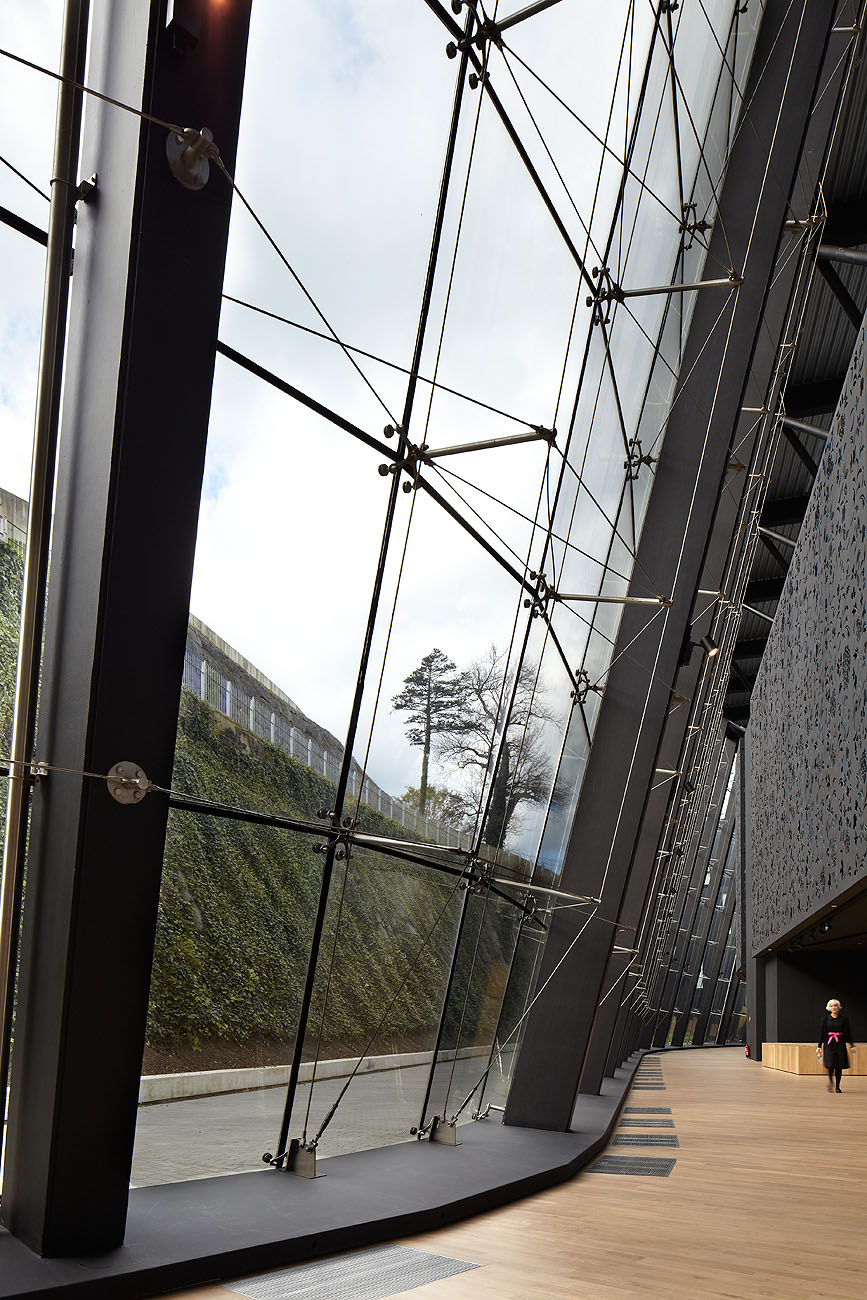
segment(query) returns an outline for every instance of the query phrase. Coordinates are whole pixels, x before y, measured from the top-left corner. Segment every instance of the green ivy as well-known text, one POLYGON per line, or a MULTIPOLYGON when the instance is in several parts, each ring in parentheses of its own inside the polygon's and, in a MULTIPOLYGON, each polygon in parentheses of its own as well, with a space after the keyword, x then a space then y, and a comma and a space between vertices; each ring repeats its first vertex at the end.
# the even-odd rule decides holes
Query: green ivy
MULTIPOLYGON (((313 837, 214 816, 173 810, 169 815, 150 994, 148 1036, 152 1042, 198 1045, 206 1039, 241 1044, 262 1040, 294 1042, 323 874, 324 855, 313 853, 313 837)), ((374 1049, 433 1046, 465 899, 452 876, 368 850, 354 849, 349 864, 337 863, 330 887, 310 1019, 309 1055, 320 1033, 325 1052, 353 1054, 375 1034, 374 1049), (376 1028, 393 999, 384 1027, 376 1028)), ((279 749, 237 725, 185 690, 179 720, 173 782, 176 791, 238 807, 315 821, 319 809, 334 807, 334 784, 279 749)), ((446 1023, 445 1043, 491 1040, 517 925, 516 910, 475 897, 469 898, 446 1023)), ((13 548, 0 545, 0 741, 8 754, 23 565, 13 548)), ((390 838, 413 839, 412 833, 362 803, 358 828, 390 838)))

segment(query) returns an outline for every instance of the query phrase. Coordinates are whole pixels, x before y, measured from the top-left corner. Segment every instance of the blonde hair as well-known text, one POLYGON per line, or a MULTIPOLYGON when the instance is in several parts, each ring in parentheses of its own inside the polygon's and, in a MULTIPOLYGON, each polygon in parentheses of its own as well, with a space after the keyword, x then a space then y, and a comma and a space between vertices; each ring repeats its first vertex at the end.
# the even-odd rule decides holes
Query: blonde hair
POLYGON ((832 1007, 836 1006, 842 1009, 842 1005, 838 999, 834 998, 834 999, 829 1000, 826 1006, 826 1011, 830 1011, 832 1007))

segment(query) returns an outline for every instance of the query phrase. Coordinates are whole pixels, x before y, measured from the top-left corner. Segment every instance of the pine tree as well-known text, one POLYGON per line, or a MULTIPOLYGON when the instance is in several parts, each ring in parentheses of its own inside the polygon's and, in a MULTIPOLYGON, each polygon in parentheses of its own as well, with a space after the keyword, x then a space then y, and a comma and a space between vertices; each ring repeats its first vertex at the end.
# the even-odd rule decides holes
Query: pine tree
POLYGON ((432 743, 438 735, 448 733, 451 737, 463 734, 467 727, 466 711, 469 687, 466 675, 458 671, 455 665, 443 651, 434 648, 411 674, 404 679, 404 689, 392 699, 393 709, 407 713, 406 734, 410 744, 423 748, 418 807, 421 813, 425 814, 428 795, 428 770, 432 743))

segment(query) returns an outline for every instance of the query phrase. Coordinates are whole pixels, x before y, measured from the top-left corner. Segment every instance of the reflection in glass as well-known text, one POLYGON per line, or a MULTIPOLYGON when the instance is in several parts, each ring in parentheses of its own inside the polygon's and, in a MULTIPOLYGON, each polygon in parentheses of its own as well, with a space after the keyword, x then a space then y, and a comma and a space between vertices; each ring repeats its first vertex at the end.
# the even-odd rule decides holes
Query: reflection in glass
MULTIPOLYGON (((204 1060, 286 1069, 297 1040, 304 1042, 289 1131, 327 1154, 406 1140, 414 1124, 503 1103, 544 940, 544 928, 496 893, 460 890, 458 874, 469 856, 504 880, 558 881, 621 621, 622 605, 574 598, 657 592, 654 574, 632 572, 694 300, 662 293, 621 302, 601 298, 606 286, 648 287, 702 272, 705 229, 688 248, 690 213, 710 221, 736 108, 718 42, 744 75, 750 44, 722 2, 660 14, 623 2, 609 7, 596 41, 576 40, 575 12, 562 5, 536 15, 488 50, 490 82, 465 85, 448 155, 457 66, 443 56, 444 30, 431 10, 378 6, 339 20, 318 5, 255 13, 237 176, 283 254, 277 261, 238 204, 232 224, 221 336, 300 391, 300 401, 219 360, 202 503, 174 787, 182 794, 310 824, 309 834, 182 810, 171 814, 146 1068, 187 1070, 204 1060), (274 95, 286 130, 292 168, 263 193, 255 148, 274 122, 274 95), (345 833, 339 858, 312 852, 336 826, 345 833), (325 924, 309 970, 313 918, 321 906, 325 924), (450 712, 431 703, 448 679, 455 698, 450 712), (304 988, 312 995, 309 1017, 299 1024, 304 988), (419 374, 407 382, 416 346, 419 374)), ((210 1140, 210 1164, 194 1153, 184 1174, 254 1167, 278 1139, 283 1088, 256 1085, 247 1102, 220 1101, 246 1139, 241 1154, 210 1140)), ((135 1179, 182 1176, 165 1162, 170 1114, 158 1106, 142 1110, 135 1179)), ((665 1007, 679 978, 687 934, 678 936, 665 1007)), ((688 994, 701 953, 691 944, 680 989, 688 994)), ((228 1130, 213 1109, 209 1137, 228 1130)))
MULTIPOLYGON (((140 1107, 132 1178, 139 1185, 261 1167, 261 1154, 271 1142, 298 1028, 298 1015, 321 876, 321 859, 312 853, 312 837, 228 817, 173 810, 169 816, 152 975, 142 1100, 159 1099, 140 1107), (176 1089, 171 1086, 172 1075, 182 1076, 176 1089)), ((329 783, 267 742, 258 740, 185 692, 180 713, 173 785, 177 793, 276 816, 302 815, 312 788, 324 799, 329 783)))
POLYGON ((517 932, 513 960, 503 995, 498 1022, 494 1030, 491 1053, 483 1075, 479 1072, 481 1083, 468 1108, 471 1114, 501 1111, 505 1105, 514 1066, 520 1049, 529 1008, 534 995, 538 970, 543 952, 546 931, 551 911, 543 905, 534 916, 522 919, 517 932))
MULTIPOLYGON (((322 1157, 409 1140, 411 1128, 418 1124, 435 1045, 463 901, 462 878, 364 848, 354 848, 348 863, 334 871, 303 1053, 301 1084, 292 1107, 289 1134, 315 1144, 322 1157)), ((395 829, 370 813, 359 819, 359 828, 367 834, 389 835, 395 829)))
POLYGON ((423 1125, 434 1115, 449 1121, 466 1122, 472 1119, 477 1106, 477 1099, 496 1050, 495 1035, 523 914, 517 907, 488 891, 482 895, 467 895, 459 933, 458 948, 443 1017, 442 1031, 422 1120, 423 1125))

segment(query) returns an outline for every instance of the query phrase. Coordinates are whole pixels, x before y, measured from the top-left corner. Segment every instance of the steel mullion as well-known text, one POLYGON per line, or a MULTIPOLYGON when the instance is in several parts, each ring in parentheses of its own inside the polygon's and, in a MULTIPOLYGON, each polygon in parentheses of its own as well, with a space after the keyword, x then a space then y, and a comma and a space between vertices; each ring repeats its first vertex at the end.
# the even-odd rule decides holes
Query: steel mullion
MULTIPOLYGON (((373 587, 369 612, 335 798, 334 822, 339 825, 342 816, 373 640, 400 485, 400 467, 408 449, 408 429, 418 377, 418 372, 432 296, 460 115, 466 66, 466 56, 461 59, 454 97, 451 123, 421 304, 412 364, 399 436, 395 467, 389 492, 379 557, 373 587)), ((326 851, 318 908, 313 932, 296 1038, 279 1138, 276 1167, 282 1169, 285 1161, 289 1128, 315 981, 337 843, 332 839, 326 851)), ((469 29, 473 16, 468 12, 467 23, 469 29)))
POLYGON ((595 283, 589 273, 535 167, 505 109, 492 87, 484 64, 469 46, 468 37, 437 0, 424 0, 428 6, 463 47, 462 52, 468 55, 491 103, 503 125, 577 267, 584 282, 591 290, 595 288, 595 283))

